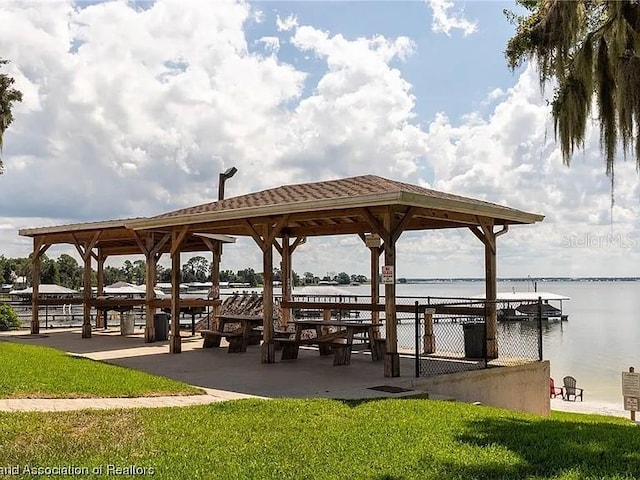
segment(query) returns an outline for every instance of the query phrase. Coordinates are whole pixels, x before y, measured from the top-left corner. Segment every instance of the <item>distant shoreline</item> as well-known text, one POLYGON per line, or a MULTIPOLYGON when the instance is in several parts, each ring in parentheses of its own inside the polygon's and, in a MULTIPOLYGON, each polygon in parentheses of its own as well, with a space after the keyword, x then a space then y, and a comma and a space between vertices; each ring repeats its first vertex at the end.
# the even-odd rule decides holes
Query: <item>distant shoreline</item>
MULTIPOLYGON (((529 277, 525 278, 519 277, 506 277, 497 279, 498 282, 584 282, 618 282, 622 281, 635 282, 640 282, 640 277, 534 277, 536 278, 529 277)), ((437 283, 470 282, 483 282, 486 280, 482 277, 463 278, 402 278, 398 283, 414 284, 437 283)))

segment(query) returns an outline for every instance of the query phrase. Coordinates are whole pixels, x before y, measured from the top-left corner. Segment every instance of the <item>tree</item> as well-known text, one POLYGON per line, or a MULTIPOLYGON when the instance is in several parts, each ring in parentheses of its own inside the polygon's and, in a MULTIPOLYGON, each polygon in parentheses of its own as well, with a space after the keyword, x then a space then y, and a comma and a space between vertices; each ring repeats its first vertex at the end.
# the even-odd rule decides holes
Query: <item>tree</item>
MULTIPOLYGON (((13 102, 22 102, 22 93, 14 88, 13 87, 15 80, 6 74, 0 74, 0 154, 2 151, 4 133, 13 121, 14 118, 12 114, 13 102)), ((9 63, 9 61, 0 58, 0 67, 9 63)), ((0 157, 0 174, 2 174, 4 170, 2 161, 0 157)))
POLYGON ((11 283, 13 280, 13 272, 10 260, 5 258, 4 255, 0 255, 0 283, 11 283))
POLYGON ((126 275, 123 269, 111 266, 106 266, 103 271, 104 285, 111 285, 120 281, 126 281, 126 275))
POLYGON ((13 258, 9 260, 12 270, 14 274, 14 282, 16 277, 24 277, 27 285, 30 286, 32 282, 31 254, 29 257, 13 258))
POLYGON ((195 256, 190 258, 182 268, 182 281, 187 283, 194 282, 207 282, 209 279, 210 266, 208 260, 201 256, 195 256))
POLYGON ((83 269, 79 265, 75 258, 67 254, 61 254, 57 260, 60 284, 68 288, 77 289, 82 285, 82 281, 83 269))
POLYGON ((315 283, 314 278, 315 278, 313 273, 311 272, 304 272, 304 284, 307 285, 311 285, 315 283))
POLYGON ((552 105, 555 134, 559 140, 564 162, 568 166, 575 148, 584 146, 586 127, 589 121, 594 98, 597 105, 601 144, 606 163, 606 173, 611 178, 613 202, 614 166, 616 149, 620 140, 625 158, 631 152, 635 156, 636 166, 640 170, 640 137, 638 130, 640 123, 640 4, 636 1, 579 0, 575 1, 543 0, 515 0, 530 13, 520 16, 505 11, 508 17, 517 27, 516 34, 510 39, 505 53, 510 67, 514 69, 530 58, 537 62, 541 87, 551 84, 556 85, 552 105))
POLYGON ((341 272, 336 276, 334 277, 334 281, 341 285, 348 285, 350 282, 350 276, 345 272, 341 272))
POLYGON ((58 265, 56 261, 50 258, 46 255, 42 255, 41 259, 40 276, 40 283, 47 284, 58 284, 60 280, 58 265))
POLYGON ((220 281, 223 282, 228 282, 232 283, 237 281, 236 274, 231 270, 223 270, 225 271, 220 271, 220 281))
POLYGON ((168 283, 172 282, 171 281, 171 277, 172 269, 170 268, 164 268, 158 269, 158 277, 157 277, 159 282, 168 283))
POLYGON ((16 329, 21 327, 21 323, 17 314, 14 309, 10 305, 6 304, 0 304, 0 331, 5 331, 11 329, 16 329))
POLYGON ((133 268, 131 274, 131 283, 138 285, 145 283, 146 261, 144 260, 137 260, 133 262, 133 268))
POLYGON ((247 268, 238 271, 236 277, 238 282, 243 283, 248 283, 251 287, 255 287, 261 282, 260 278, 261 276, 257 274, 252 268, 247 268))

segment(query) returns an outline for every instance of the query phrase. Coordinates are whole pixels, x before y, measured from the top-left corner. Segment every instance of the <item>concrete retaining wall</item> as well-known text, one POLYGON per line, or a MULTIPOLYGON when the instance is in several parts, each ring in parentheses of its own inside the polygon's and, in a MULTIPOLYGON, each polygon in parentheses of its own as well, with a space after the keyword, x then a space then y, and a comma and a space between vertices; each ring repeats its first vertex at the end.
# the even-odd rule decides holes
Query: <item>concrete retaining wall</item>
POLYGON ((413 380, 413 386, 432 394, 452 397, 457 400, 467 402, 480 402, 487 405, 548 416, 550 411, 549 388, 550 365, 548 361, 541 361, 519 366, 497 367, 417 379, 413 380))

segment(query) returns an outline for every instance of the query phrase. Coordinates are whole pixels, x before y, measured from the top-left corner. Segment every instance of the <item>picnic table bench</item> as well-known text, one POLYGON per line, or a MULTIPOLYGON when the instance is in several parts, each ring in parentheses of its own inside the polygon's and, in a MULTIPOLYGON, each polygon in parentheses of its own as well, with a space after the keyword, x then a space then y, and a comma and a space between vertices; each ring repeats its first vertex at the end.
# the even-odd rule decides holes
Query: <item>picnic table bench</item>
POLYGON ((203 348, 207 348, 220 347, 221 339, 225 338, 229 344, 228 349, 228 353, 236 353, 247 350, 246 349, 242 350, 243 333, 240 331, 226 331, 226 332, 215 330, 201 330, 200 333, 203 338, 203 348))
POLYGON ((261 326, 263 321, 262 316, 240 315, 217 315, 217 328, 214 330, 201 330, 201 335, 204 339, 203 344, 203 348, 207 348, 220 347, 221 339, 224 338, 229 342, 228 353, 237 353, 246 352, 248 344, 259 343, 263 334, 255 328, 261 326), (232 330, 225 331, 225 326, 229 324, 239 324, 239 327, 232 330))
POLYGON ((370 349, 373 361, 382 359, 384 355, 384 339, 376 338, 375 329, 382 325, 379 323, 348 321, 304 320, 298 320, 293 322, 296 328, 295 338, 277 338, 276 342, 282 346, 282 360, 297 359, 299 347, 307 345, 318 345, 320 355, 334 354, 334 365, 349 365, 352 351, 360 349, 370 349), (308 338, 302 338, 302 331, 314 330, 315 336, 308 338), (336 331, 327 333, 323 332, 323 327, 335 327, 336 331))

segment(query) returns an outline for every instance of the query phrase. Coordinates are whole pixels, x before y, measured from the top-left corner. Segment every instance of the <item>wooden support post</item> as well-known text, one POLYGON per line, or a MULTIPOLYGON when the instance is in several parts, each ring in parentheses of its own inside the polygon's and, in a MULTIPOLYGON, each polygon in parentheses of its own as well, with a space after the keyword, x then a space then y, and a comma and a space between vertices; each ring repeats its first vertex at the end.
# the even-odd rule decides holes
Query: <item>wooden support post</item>
POLYGON ((488 359, 494 359, 498 357, 497 340, 497 305, 496 307, 497 294, 496 253, 491 248, 485 245, 486 298, 487 304, 487 314, 486 325, 487 343, 486 347, 488 359))
POLYGON ((424 313, 424 320, 425 328, 423 340, 423 353, 428 354, 435 353, 435 337, 433 329, 433 315, 435 312, 435 308, 425 308, 424 313))
MULTIPOLYGON (((213 245, 212 254, 211 277, 212 286, 211 293, 211 298, 215 300, 220 299, 220 268, 222 249, 222 242, 218 241, 213 245)), ((209 317, 211 319, 216 319, 220 313, 221 305, 215 305, 209 317)), ((213 324, 207 328, 216 328, 213 324)))
POLYGON ((508 232, 508 226, 504 226, 500 232, 494 232, 494 226, 491 220, 483 218, 479 218, 480 229, 477 226, 469 227, 473 234, 483 242, 485 250, 485 289, 486 311, 486 358, 490 360, 498 357, 497 332, 497 261, 497 237, 508 232))
POLYGON ((39 295, 40 275, 41 257, 44 252, 48 249, 49 245, 45 245, 42 239, 34 238, 34 248, 31 261, 32 261, 32 307, 31 330, 31 334, 38 334, 40 325, 39 320, 39 295))
MULTIPOLYGON (((211 274, 211 281, 212 285, 208 297, 214 300, 220 300, 220 266, 222 251, 222 241, 214 241, 204 237, 202 239, 212 253, 211 274)), ((207 326, 208 329, 216 329, 218 324, 212 324, 210 319, 215 319, 216 323, 221 310, 221 304, 214 306, 212 310, 208 312, 209 323, 207 326)))
POLYGON ((170 353, 181 353, 181 341, 179 325, 180 307, 180 251, 179 250, 171 254, 172 267, 171 276, 171 325, 170 348, 170 353))
MULTIPOLYGON (((361 210, 363 219, 368 223, 372 230, 380 236, 384 242, 385 266, 391 267, 393 274, 392 283, 385 283, 385 329, 386 333, 385 376, 396 377, 400 375, 400 360, 397 345, 396 290, 395 286, 396 274, 396 243, 403 231, 409 224, 416 211, 415 207, 410 207, 404 212, 389 207, 384 211, 382 224, 373 212, 365 208, 361 210), (401 215, 400 219, 396 221, 396 214, 401 215)), ((372 271, 372 281, 379 273, 372 271)), ((375 262, 372 251, 372 266, 375 262)), ((374 294, 372 290, 372 298, 374 294)))
POLYGON ((146 261, 145 280, 146 289, 145 296, 145 343, 151 343, 155 341, 155 323, 154 318, 156 309, 152 306, 155 299, 155 293, 154 289, 156 280, 157 257, 153 249, 154 237, 151 233, 147 238, 145 250, 145 263, 146 261))
POLYGON ((90 316, 91 310, 90 301, 92 296, 91 285, 91 270, 92 260, 94 257, 93 250, 97 245, 103 231, 97 231, 89 242, 82 244, 80 242, 73 233, 71 235, 74 240, 74 245, 82 258, 84 263, 83 276, 83 315, 82 338, 91 338, 91 333, 92 329, 90 316))
MULTIPOLYGON (((33 259, 32 268, 32 309, 31 330, 31 334, 39 334, 39 294, 40 272, 40 257, 33 259)), ((35 257, 35 251, 33 256, 35 257)))
POLYGON ((181 341, 179 320, 180 314, 180 276, 181 272, 180 251, 180 247, 188 231, 188 227, 183 227, 182 230, 172 232, 171 255, 172 270, 171 273, 171 324, 170 353, 181 353, 181 341))
MULTIPOLYGON (((107 256, 102 253, 101 249, 98 249, 97 274, 97 289, 96 293, 97 297, 103 296, 104 291, 104 264, 106 260, 107 256)), ((101 328, 106 327, 106 320, 107 322, 106 313, 104 310, 96 310, 96 328, 101 328)))
POLYGON ((261 353, 261 363, 275 363, 275 344, 273 340, 274 327, 273 320, 273 246, 276 237, 288 223, 288 215, 284 215, 275 225, 271 221, 267 221, 264 228, 264 234, 260 235, 257 231, 255 226, 246 218, 244 222, 247 228, 254 239, 263 252, 263 273, 264 277, 263 296, 263 341, 261 353))
MULTIPOLYGON (((368 239, 366 234, 358 234, 370 251, 370 289, 371 303, 375 305, 379 304, 379 288, 380 282, 379 278, 380 270, 380 260, 379 260, 382 249, 380 247, 380 236, 376 234, 376 236, 368 239)), ((379 323, 379 310, 372 310, 371 315, 372 323, 379 323)), ((380 332, 377 328, 374 331, 375 338, 379 338, 380 332)))
POLYGON ((91 309, 90 302, 92 294, 91 285, 91 269, 92 261, 91 252, 88 248, 84 251, 89 253, 84 255, 83 284, 83 315, 82 338, 91 338, 92 334, 91 318, 90 317, 91 309))
POLYGON ((486 323, 486 359, 494 359, 498 357, 497 334, 497 273, 496 250, 496 237, 492 226, 483 226, 483 231, 485 238, 485 284, 486 310, 487 314, 486 323))
MULTIPOLYGON (((261 363, 275 363, 275 345, 273 341, 273 334, 274 330, 273 319, 273 250, 272 241, 265 242, 263 253, 263 274, 264 278, 263 293, 263 314, 264 318, 263 341, 261 355, 261 363)), ((270 232, 268 231, 266 237, 269 237, 270 232)))
MULTIPOLYGON (((282 258, 281 267, 282 289, 282 298, 283 302, 290 302, 292 299, 292 275, 291 252, 290 240, 288 235, 284 235, 282 239, 282 258)), ((280 328, 286 328, 291 318, 291 308, 281 308, 281 321, 280 328)))
MULTIPOLYGON (((379 277, 380 267, 380 263, 379 259, 380 255, 380 247, 370 247, 371 270, 370 275, 371 275, 370 288, 371 300, 372 304, 377 305, 379 302, 379 289, 380 281, 379 277)), ((373 323, 379 323, 379 310, 374 310, 371 314, 373 323)), ((380 333, 378 328, 373 331, 379 337, 380 333)))
MULTIPOLYGON (((393 283, 385 283, 385 309, 386 347, 384 371, 384 377, 396 377, 400 376, 400 361, 399 354, 397 350, 397 329, 396 306, 396 288, 395 284, 396 276, 396 259, 395 240, 394 235, 388 234, 384 240, 385 265, 393 268, 393 283)), ((384 216, 384 230, 387 232, 393 232, 393 222, 392 211, 389 209, 384 216)))
MULTIPOLYGON (((631 410, 630 413, 630 420, 635 423, 636 419, 636 412, 633 410, 631 410)), ((629 369, 628 369, 630 373, 635 373, 635 371, 634 367, 629 367, 629 369)))

